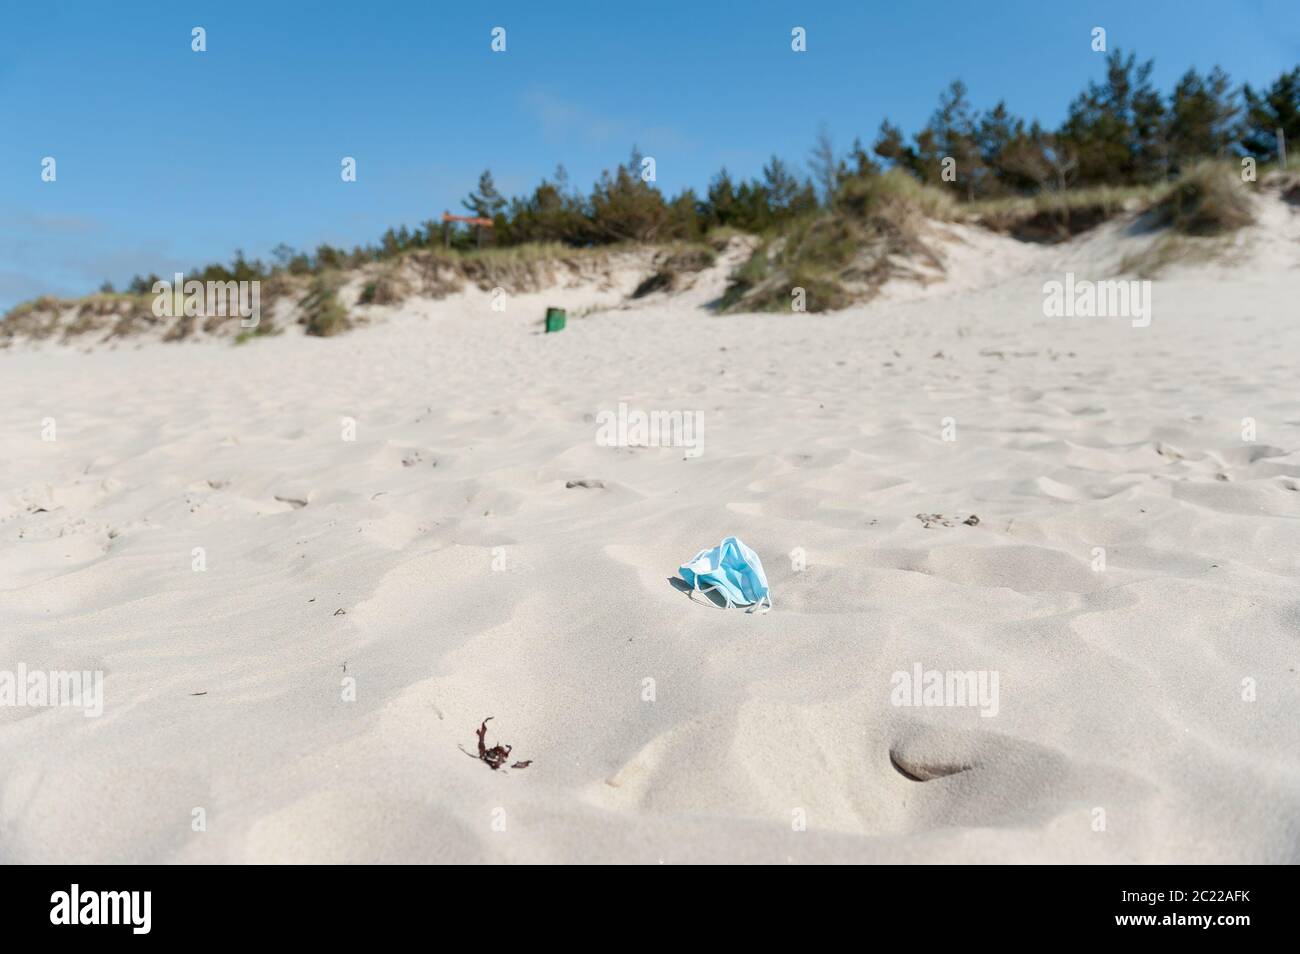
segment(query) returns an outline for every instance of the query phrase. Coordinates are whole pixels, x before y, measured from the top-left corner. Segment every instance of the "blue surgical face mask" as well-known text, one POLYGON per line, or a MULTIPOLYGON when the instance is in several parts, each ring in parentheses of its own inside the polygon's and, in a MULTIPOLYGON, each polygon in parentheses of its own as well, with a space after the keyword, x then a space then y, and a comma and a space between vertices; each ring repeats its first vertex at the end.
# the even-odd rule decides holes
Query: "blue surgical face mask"
POLYGON ((772 605, 765 573, 758 555, 735 536, 725 538, 718 547, 702 550, 686 564, 678 568, 682 579, 695 590, 706 592, 717 589, 724 597, 728 606, 750 606, 750 613, 766 604, 765 613, 772 605))

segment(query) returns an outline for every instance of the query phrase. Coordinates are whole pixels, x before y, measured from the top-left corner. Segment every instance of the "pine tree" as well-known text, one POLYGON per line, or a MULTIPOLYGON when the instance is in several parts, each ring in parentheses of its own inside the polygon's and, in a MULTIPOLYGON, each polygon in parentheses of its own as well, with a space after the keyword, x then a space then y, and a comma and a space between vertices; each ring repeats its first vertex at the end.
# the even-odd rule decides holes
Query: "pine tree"
POLYGON ((662 194, 621 164, 612 175, 607 169, 594 187, 589 204, 589 214, 592 227, 598 240, 606 242, 619 241, 651 241, 668 236, 664 234, 669 215, 662 194))
POLYGON ((462 205, 477 217, 493 219, 506 208, 507 202, 496 187, 490 170, 485 169, 479 179, 477 192, 472 192, 462 201, 462 205))
POLYGON ((1073 102, 1061 133, 1078 157, 1080 180, 1083 184, 1155 181, 1165 173, 1164 114, 1163 100, 1150 82, 1153 61, 1138 64, 1134 53, 1127 57, 1117 48, 1107 58, 1105 83, 1092 82, 1073 102))
POLYGON ((1028 131, 1018 135, 1001 150, 998 164, 1005 182, 1020 186, 1026 191, 1063 191, 1075 182, 1078 166, 1078 156, 1072 142, 1063 136, 1044 131, 1038 122, 1034 122, 1028 131))
POLYGON ((766 199, 774 215, 782 215, 790 210, 799 192, 799 183, 783 161, 774 154, 768 164, 763 167, 763 182, 766 192, 766 199))
POLYGON ((852 174, 858 177, 862 177, 879 174, 881 170, 880 166, 871 157, 862 144, 860 138, 855 137, 849 156, 853 163, 852 174))
POLYGON ((940 96, 940 102, 927 127, 932 134, 932 146, 920 157, 925 166, 935 166, 934 175, 926 177, 945 185, 970 199, 974 198, 975 186, 983 172, 976 131, 964 83, 955 79, 940 96), (955 160, 956 180, 945 182, 941 176, 944 159, 955 160))
POLYGON ((810 154, 809 165, 815 183, 820 190, 824 203, 829 206, 833 201, 838 188, 846 173, 846 169, 841 161, 837 159, 829 130, 823 125, 819 130, 814 146, 810 154))
POLYGON ((914 148, 906 143, 902 130, 897 126, 892 124, 886 119, 881 124, 872 151, 892 167, 901 168, 922 179, 919 160, 914 148))
POLYGON ((1194 69, 1189 69, 1179 81, 1170 97, 1167 137, 1171 162, 1175 168, 1182 168, 1203 156, 1225 156, 1236 137, 1235 121, 1240 110, 1235 100, 1228 75, 1217 66, 1204 78, 1194 69))
POLYGON ((1261 160, 1277 161, 1279 150, 1276 130, 1282 129, 1288 146, 1289 155, 1300 155, 1300 65, 1288 73, 1284 73, 1267 89, 1257 93, 1247 84, 1242 90, 1245 103, 1245 114, 1242 132, 1242 143, 1248 152, 1261 160))
POLYGON ((981 174, 977 187, 981 195, 1024 191, 1026 183, 1023 177, 1007 167, 1005 160, 1007 151, 1025 136, 1023 121, 1010 114, 1004 102, 999 101, 994 108, 985 112, 980 119, 976 135, 976 141, 980 156, 981 174))
POLYGON ((735 186, 727 170, 724 166, 709 184, 706 198, 701 211, 709 227, 732 224, 736 214, 735 186))

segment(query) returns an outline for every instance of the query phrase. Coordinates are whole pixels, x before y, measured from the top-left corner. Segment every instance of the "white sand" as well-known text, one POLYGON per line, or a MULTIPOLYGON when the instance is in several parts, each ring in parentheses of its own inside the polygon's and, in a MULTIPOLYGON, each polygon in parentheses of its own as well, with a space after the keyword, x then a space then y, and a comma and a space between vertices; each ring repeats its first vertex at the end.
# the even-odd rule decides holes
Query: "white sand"
POLYGON ((708 317, 689 296, 574 318, 560 335, 535 333, 545 303, 581 304, 582 290, 517 298, 499 315, 482 294, 411 304, 389 322, 328 341, 289 335, 244 345, 156 345, 87 354, 59 347, 0 354, 0 667, 104 670, 104 715, 92 719, 71 708, 0 708, 0 861, 208 861, 1300 861, 1300 414, 1299 215, 1277 206, 1240 248, 1244 264, 1184 269, 1155 284, 1154 321, 1043 318, 1041 284, 1070 265, 1111 263, 1134 242, 1108 227, 1067 247, 1040 249, 966 232, 949 282, 832 316, 708 317), (734 533, 764 557, 776 607, 765 617, 695 605, 667 582, 680 562, 734 533), (599 447, 595 415, 622 402, 636 409, 702 412, 704 449, 599 447), (892 706, 891 676, 924 669, 996 671, 999 709, 892 706), (510 743, 529 769, 497 772, 459 752, 489 715, 488 741, 510 743), (914 773, 967 768, 923 783, 900 775, 890 757, 914 773), (340 418, 356 419, 356 441, 341 440, 340 418), (916 513, 958 518, 926 530, 916 513), (57 441, 39 439, 45 417, 56 419, 57 441), (192 571, 192 548, 205 548, 207 571, 192 571), (580 477, 604 481, 604 489, 565 488, 580 477), (941 440, 943 418, 955 418, 956 441, 941 440), (1256 420, 1257 440, 1242 441, 1244 417, 1256 420))

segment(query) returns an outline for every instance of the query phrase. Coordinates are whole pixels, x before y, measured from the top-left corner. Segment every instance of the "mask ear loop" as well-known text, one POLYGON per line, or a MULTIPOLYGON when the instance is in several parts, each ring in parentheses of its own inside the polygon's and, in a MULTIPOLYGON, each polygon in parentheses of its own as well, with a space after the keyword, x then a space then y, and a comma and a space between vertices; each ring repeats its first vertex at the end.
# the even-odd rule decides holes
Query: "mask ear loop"
POLYGON ((695 585, 690 592, 689 597, 691 601, 717 609, 732 609, 733 605, 728 595, 724 592, 725 607, 719 607, 710 600, 700 600, 695 597, 696 593, 706 594, 720 588, 716 585, 705 589, 700 589, 697 580, 695 585))
MULTIPOLYGON (((717 607, 713 601, 696 599, 695 593, 706 594, 721 588, 715 585, 702 590, 697 584, 689 593, 689 598, 694 602, 708 605, 713 608, 720 609, 733 609, 735 606, 724 589, 725 607, 717 607)), ((772 611, 773 604, 769 593, 764 595, 758 602, 746 609, 746 613, 751 614, 756 612, 762 615, 772 611)))

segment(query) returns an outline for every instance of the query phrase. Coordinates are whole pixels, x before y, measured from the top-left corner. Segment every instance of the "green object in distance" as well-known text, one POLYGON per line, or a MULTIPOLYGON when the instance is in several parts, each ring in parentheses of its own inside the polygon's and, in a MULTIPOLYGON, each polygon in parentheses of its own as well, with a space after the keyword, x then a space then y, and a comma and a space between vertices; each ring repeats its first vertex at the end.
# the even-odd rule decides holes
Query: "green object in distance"
POLYGON ((548 333, 561 331, 565 328, 566 322, 566 312, 562 309, 551 307, 547 309, 545 321, 545 332, 548 333))

